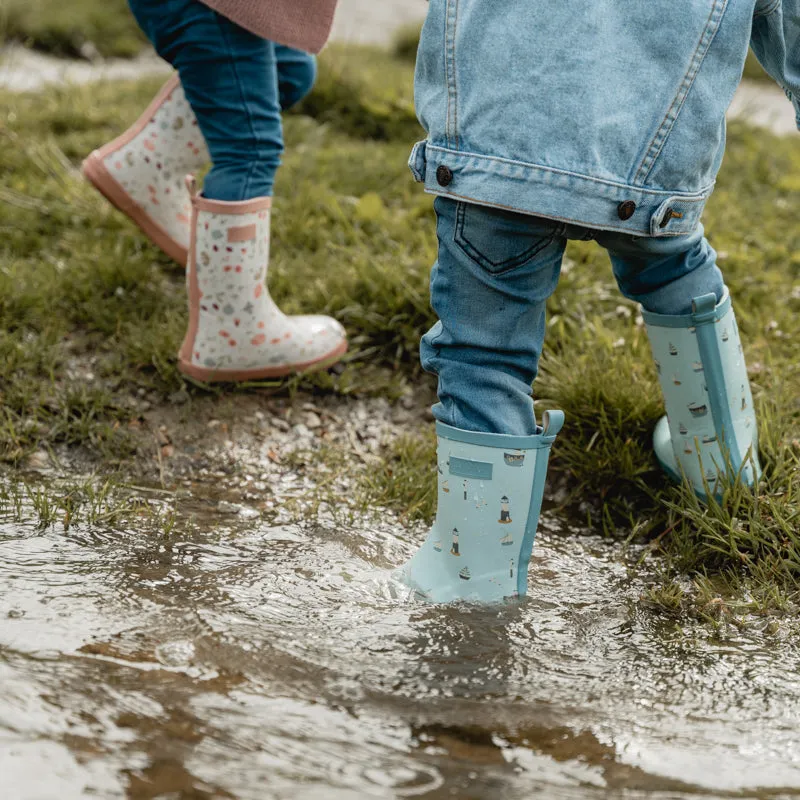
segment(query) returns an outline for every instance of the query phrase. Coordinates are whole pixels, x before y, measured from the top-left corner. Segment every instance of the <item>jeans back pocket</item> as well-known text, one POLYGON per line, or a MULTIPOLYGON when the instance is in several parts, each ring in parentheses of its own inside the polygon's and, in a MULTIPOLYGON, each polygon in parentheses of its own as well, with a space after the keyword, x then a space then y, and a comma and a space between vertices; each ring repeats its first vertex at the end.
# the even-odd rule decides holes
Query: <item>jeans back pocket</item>
POLYGON ((454 241, 466 255, 490 273, 497 275, 513 270, 528 263, 555 239, 559 231, 559 223, 540 218, 494 208, 459 202, 457 207, 454 241))

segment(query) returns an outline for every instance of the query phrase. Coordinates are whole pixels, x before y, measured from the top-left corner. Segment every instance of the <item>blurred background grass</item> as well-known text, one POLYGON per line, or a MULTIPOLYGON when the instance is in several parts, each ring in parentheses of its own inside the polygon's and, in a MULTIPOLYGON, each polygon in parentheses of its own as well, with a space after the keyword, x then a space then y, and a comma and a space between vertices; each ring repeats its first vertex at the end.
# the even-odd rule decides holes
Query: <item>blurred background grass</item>
POLYGON ((4 0, 0 7, 0 36, 7 42, 19 42, 34 49, 60 56, 84 57, 93 55, 127 57, 137 55, 146 44, 145 38, 136 24, 125 0, 4 0))

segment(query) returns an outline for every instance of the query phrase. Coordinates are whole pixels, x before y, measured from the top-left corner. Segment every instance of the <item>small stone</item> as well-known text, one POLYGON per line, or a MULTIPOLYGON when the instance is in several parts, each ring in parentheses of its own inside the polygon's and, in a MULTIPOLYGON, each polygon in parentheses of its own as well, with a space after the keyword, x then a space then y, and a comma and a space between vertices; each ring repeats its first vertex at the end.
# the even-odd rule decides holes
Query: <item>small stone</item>
POLYGON ((82 58, 88 61, 97 61, 101 59, 100 53, 96 45, 90 41, 86 41, 80 46, 79 51, 82 58))
POLYGON ((291 430, 291 425, 285 420, 281 418, 277 417, 273 417, 270 421, 271 426, 275 428, 280 431, 287 432, 291 430))
POLYGON ((45 470, 50 468, 50 458, 48 453, 43 450, 38 450, 28 456, 25 462, 25 468, 31 470, 45 470))
POLYGON ((215 429, 219 427, 220 427, 221 423, 219 420, 213 419, 215 420, 210 420, 207 424, 207 428, 214 430, 215 429))
POLYGON ((315 411, 310 411, 306 413, 305 419, 305 423, 308 428, 313 430, 322 427, 322 421, 320 417, 315 411))
POLYGON ((191 664, 195 656, 195 645, 190 641, 174 641, 158 645, 155 649, 155 655, 157 660, 166 666, 179 667, 191 664))
POLYGON ((182 405, 188 402, 190 398, 188 393, 185 389, 181 389, 181 390, 171 393, 168 398, 169 402, 175 405, 182 405))
POLYGON ((310 429, 306 425, 302 424, 295 425, 292 430, 300 438, 309 438, 313 435, 310 429))

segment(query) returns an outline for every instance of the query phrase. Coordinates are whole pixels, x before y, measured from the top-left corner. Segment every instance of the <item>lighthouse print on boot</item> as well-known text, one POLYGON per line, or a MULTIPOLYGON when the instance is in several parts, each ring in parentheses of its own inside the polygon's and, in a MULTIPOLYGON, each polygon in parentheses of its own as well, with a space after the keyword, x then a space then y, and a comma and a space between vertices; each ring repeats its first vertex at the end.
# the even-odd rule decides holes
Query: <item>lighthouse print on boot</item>
POLYGON ((212 201, 197 195, 193 179, 188 180, 192 202, 192 236, 187 274, 189 301, 189 328, 179 355, 179 367, 185 374, 203 381, 246 380, 285 375, 332 365, 347 351, 345 329, 335 320, 323 315, 289 316, 282 313, 270 296, 266 283, 270 243, 270 197, 241 202, 212 201))
POLYGON ((83 162, 83 175, 117 208, 132 219, 155 244, 181 265, 186 265, 190 234, 190 197, 185 184, 186 175, 197 171, 209 163, 209 153, 195 116, 185 96, 177 74, 169 80, 137 122, 127 131, 109 144, 94 152, 83 162))

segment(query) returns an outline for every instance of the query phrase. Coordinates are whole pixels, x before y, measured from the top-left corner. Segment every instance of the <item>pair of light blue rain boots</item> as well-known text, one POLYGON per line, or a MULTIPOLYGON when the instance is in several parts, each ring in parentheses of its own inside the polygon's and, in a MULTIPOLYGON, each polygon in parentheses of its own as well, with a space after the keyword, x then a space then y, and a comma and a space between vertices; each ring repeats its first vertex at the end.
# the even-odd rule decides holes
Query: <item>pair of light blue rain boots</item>
MULTIPOLYGON (((464 431, 437 422, 438 446, 438 516, 423 546, 402 570, 400 577, 422 599, 438 603, 459 600, 493 603, 523 597, 527 591, 528 570, 541 509, 550 449, 565 421, 562 411, 546 412, 539 435, 520 437, 464 431)), ((718 305, 714 294, 695 298, 691 315, 671 316, 643 313, 660 378, 667 414, 658 424, 654 436, 655 455, 666 472, 679 483, 684 476, 702 499, 717 493, 718 482, 725 473, 752 486, 760 476, 757 454, 757 432, 751 392, 736 320, 727 293, 718 305)))

